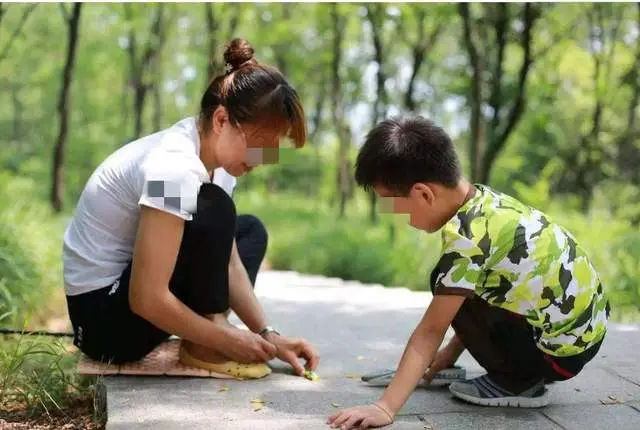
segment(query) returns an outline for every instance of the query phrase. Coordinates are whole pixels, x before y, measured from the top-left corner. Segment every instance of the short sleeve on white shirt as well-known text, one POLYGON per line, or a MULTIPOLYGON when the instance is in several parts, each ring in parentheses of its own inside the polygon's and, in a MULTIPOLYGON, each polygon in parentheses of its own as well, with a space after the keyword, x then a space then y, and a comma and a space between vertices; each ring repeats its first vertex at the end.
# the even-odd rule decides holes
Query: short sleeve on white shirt
POLYGON ((196 154, 182 149, 177 145, 166 147, 161 146, 152 151, 142 165, 141 174, 142 190, 138 204, 155 208, 179 217, 189 222, 197 209, 197 198, 201 185, 206 182, 210 182, 206 169, 196 154))

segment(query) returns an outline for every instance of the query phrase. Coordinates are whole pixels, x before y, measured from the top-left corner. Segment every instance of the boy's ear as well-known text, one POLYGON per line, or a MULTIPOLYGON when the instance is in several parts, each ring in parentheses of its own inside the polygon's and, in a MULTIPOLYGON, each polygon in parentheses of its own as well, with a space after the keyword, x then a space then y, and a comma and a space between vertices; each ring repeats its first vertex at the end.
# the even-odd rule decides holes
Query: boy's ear
POLYGON ((420 198, 424 200, 427 204, 432 205, 435 200, 435 194, 433 188, 429 184, 425 183, 417 183, 412 187, 411 191, 415 196, 420 198))

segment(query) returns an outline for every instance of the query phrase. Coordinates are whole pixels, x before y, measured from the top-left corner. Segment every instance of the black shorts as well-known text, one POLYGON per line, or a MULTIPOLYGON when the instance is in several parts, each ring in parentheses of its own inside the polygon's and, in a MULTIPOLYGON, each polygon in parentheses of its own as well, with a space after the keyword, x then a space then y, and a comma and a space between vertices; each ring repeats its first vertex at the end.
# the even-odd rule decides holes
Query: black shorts
POLYGON ((554 357, 537 348, 535 328, 522 316, 491 305, 475 295, 465 300, 451 324, 458 337, 472 356, 488 373, 491 378, 502 387, 515 392, 528 388, 531 383, 543 379, 547 382, 564 381, 572 378, 581 372, 585 365, 594 358, 601 346, 602 341, 577 355, 565 357, 554 357))

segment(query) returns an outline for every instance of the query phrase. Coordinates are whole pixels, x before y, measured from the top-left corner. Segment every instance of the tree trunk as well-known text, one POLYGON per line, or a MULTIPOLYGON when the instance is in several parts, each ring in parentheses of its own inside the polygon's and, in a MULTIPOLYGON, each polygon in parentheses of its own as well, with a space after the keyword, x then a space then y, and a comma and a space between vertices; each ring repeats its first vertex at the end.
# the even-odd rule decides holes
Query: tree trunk
POLYGON ((341 63, 342 53, 342 43, 344 34, 345 20, 346 18, 340 15, 337 4, 333 3, 331 6, 331 13, 333 28, 333 41, 332 45, 333 54, 331 66, 332 88, 332 107, 333 121, 336 127, 336 135, 339 141, 337 163, 338 163, 337 182, 337 186, 339 198, 339 218, 344 217, 350 188, 349 184, 350 180, 348 156, 348 150, 350 143, 350 137, 351 133, 349 127, 345 122, 344 107, 343 97, 341 91, 341 86, 339 68, 341 63))
POLYGON ((523 20, 524 26, 521 44, 524 53, 524 57, 519 72, 518 85, 515 99, 507 115, 506 124, 501 126, 499 116, 505 103, 501 94, 503 69, 502 63, 504 44, 504 36, 507 26, 506 6, 502 5, 496 27, 499 48, 498 55, 498 60, 494 74, 495 78, 499 79, 494 82, 491 100, 491 105, 494 111, 494 115, 490 125, 490 138, 485 152, 482 158, 482 162, 479 181, 483 183, 489 183, 491 170, 499 153, 503 150, 506 142, 520 120, 525 109, 526 103, 526 86, 529 72, 533 63, 532 48, 532 33, 538 13, 530 3, 525 3, 523 7, 523 20))
POLYGON ((142 126, 142 120, 144 107, 144 103, 146 98, 147 88, 144 84, 140 82, 140 78, 136 78, 136 83, 134 91, 134 134, 133 139, 135 140, 139 138, 142 134, 143 129, 142 126))
POLYGON ((6 12, 6 7, 1 1, 0 4, 0 24, 1 22, 3 17, 6 12))
POLYGON ((60 120, 60 127, 58 136, 55 144, 53 162, 53 173, 51 193, 51 201, 54 211, 59 212, 63 210, 65 145, 68 131, 68 115, 71 100, 70 93, 70 88, 73 74, 78 36, 79 24, 82 3, 75 3, 71 17, 67 20, 68 30, 68 46, 61 87, 58 105, 58 112, 60 120))
MULTIPOLYGON (((132 74, 132 83, 134 90, 134 133, 133 140, 137 139, 143 134, 143 119, 144 109, 147 93, 151 87, 149 74, 154 70, 154 65, 158 58, 165 41, 165 24, 163 23, 164 7, 164 3, 159 3, 156 8, 156 13, 150 32, 151 36, 140 61, 136 57, 136 41, 135 34, 132 29, 129 37, 130 43, 129 48, 130 62, 132 74)), ((124 10, 129 10, 126 4, 124 10)), ((128 13, 130 19, 130 10, 128 13)))
MULTIPOLYGON (((279 71, 286 77, 288 77, 288 67, 287 54, 290 49, 289 42, 286 40, 276 44, 273 48, 276 65, 279 71)), ((281 25, 289 25, 291 18, 291 5, 288 3, 282 3, 281 6, 282 18, 281 25)))
POLYGON ((207 87, 212 80, 224 70, 224 65, 222 62, 222 56, 218 49, 219 48, 218 33, 220 27, 219 22, 216 18, 215 9, 214 11, 215 3, 204 3, 207 28, 207 35, 209 44, 208 49, 209 59, 207 67, 207 87))
MULTIPOLYGON (((3 49, 0 52, 0 62, 4 60, 7 57, 11 47, 20 34, 24 25, 26 22, 29 16, 37 6, 37 4, 33 4, 26 7, 24 11, 18 24, 9 38, 3 49)), ((1 8, 2 13, 0 15, 0 19, 4 14, 6 9, 6 5, 3 10, 1 8)))
MULTIPOLYGON (((631 98, 628 107, 626 130, 618 141, 618 167, 621 175, 630 181, 635 184, 640 184, 640 169, 637 168, 640 164, 640 148, 636 143, 640 137, 637 128, 637 116, 636 112, 640 102, 640 38, 636 38, 636 54, 635 61, 628 72, 623 79, 624 82, 628 82, 633 89, 631 98)), ((640 3, 637 3, 637 25, 640 26, 640 3)))
MULTIPOLYGON (((591 37, 590 36, 592 54, 594 61, 594 68, 593 81, 595 96, 595 104, 592 116, 592 127, 587 135, 582 136, 581 141, 582 153, 585 159, 577 166, 576 182, 578 193, 581 197, 582 211, 586 212, 590 205, 593 194, 593 189, 597 181, 596 175, 597 163, 593 158, 594 152, 599 150, 599 145, 601 126, 601 120, 604 107, 604 95, 600 89, 600 83, 604 67, 606 71, 606 65, 602 64, 603 56, 595 47, 595 42, 604 47, 606 43, 604 35, 605 30, 604 21, 602 14, 602 5, 598 4, 594 4, 593 8, 597 12, 598 18, 598 22, 596 23, 592 14, 589 14, 591 37)), ((609 62, 613 59, 609 57, 609 62)))
POLYGON ((465 3, 460 3, 458 9, 463 21, 465 46, 468 54, 472 70, 471 85, 471 95, 470 102, 471 108, 470 129, 469 156, 471 180, 475 183, 479 179, 483 153, 485 145, 484 126, 481 109, 482 103, 482 80, 483 60, 478 50, 476 42, 476 36, 472 26, 472 18, 470 14, 469 4, 465 3))
POLYGON ((416 102, 414 98, 415 87, 415 83, 425 58, 426 48, 426 44, 424 44, 424 24, 426 13, 423 8, 417 8, 415 16, 418 22, 418 31, 417 42, 412 47, 412 71, 404 97, 404 104, 406 109, 410 112, 415 112, 417 109, 416 102))
MULTIPOLYGON (((385 120, 388 104, 388 95, 385 86, 386 79, 384 58, 385 56, 381 32, 383 24, 383 19, 384 7, 379 4, 373 5, 367 5, 367 18, 371 26, 372 36, 372 42, 374 49, 374 60, 378 66, 376 77, 376 97, 374 103, 372 115, 371 128, 375 127, 380 119, 385 120)), ((369 190, 369 217, 372 223, 377 223, 378 218, 376 208, 377 196, 374 190, 369 190)))
POLYGON ((427 14, 423 6, 414 6, 414 12, 417 22, 417 39, 413 42, 405 41, 411 45, 412 57, 412 70, 408 85, 404 95, 404 107, 408 112, 415 113, 418 109, 418 104, 415 98, 415 87, 417 79, 425 62, 427 49, 433 48, 444 28, 444 23, 438 23, 429 35, 425 35, 426 31, 425 27, 427 14))
POLYGON ((161 74, 158 70, 158 75, 156 78, 156 82, 153 87, 154 103, 154 114, 153 119, 154 127, 154 131, 159 131, 162 127, 162 81, 161 74))
POLYGON ((312 119, 312 128, 309 135, 309 140, 313 145, 318 146, 316 140, 317 135, 320 129, 322 123, 322 119, 326 97, 325 75, 323 73, 320 82, 316 95, 316 101, 312 119))

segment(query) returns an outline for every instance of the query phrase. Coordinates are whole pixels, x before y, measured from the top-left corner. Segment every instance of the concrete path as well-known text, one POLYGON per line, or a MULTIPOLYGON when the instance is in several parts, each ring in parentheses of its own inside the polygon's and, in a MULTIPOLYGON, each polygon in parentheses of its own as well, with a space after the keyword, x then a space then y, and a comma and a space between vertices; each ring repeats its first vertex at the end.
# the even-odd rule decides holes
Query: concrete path
MULTIPOLYGON (((224 381, 212 379, 151 377, 107 377, 108 430, 163 429, 257 430, 262 429, 328 429, 324 421, 335 408, 361 404, 377 399, 383 389, 364 386, 358 379, 363 373, 383 368, 394 368, 400 359, 405 343, 430 301, 430 294, 395 288, 386 288, 286 272, 264 272, 259 275, 256 291, 270 318, 270 323, 288 335, 307 337, 321 350, 320 381, 313 382, 293 376, 287 365, 273 362, 274 373, 262 381, 224 381), (267 401, 258 412, 250 401, 256 399, 267 401)), ((469 405, 453 399, 447 388, 417 389, 390 429, 597 429, 640 430, 640 327, 613 325, 597 358, 575 380, 549 386, 552 404, 540 410, 493 409, 469 405)), ((459 363, 467 367, 473 376, 483 371, 466 352, 459 363)))

